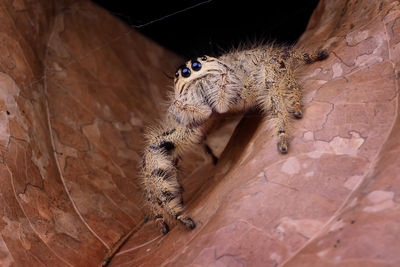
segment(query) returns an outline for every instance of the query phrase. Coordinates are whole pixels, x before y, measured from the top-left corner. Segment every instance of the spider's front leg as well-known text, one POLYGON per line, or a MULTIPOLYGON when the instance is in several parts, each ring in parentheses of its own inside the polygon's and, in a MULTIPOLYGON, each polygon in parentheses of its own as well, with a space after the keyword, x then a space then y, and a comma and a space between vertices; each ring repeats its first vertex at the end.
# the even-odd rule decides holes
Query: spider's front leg
POLYGON ((167 123, 164 127, 150 130, 147 135, 147 141, 146 148, 144 152, 142 172, 143 176, 147 203, 148 203, 153 214, 153 217, 158 224, 162 233, 165 234, 170 230, 167 222, 170 216, 179 221, 189 229, 195 228, 195 223, 184 211, 182 195, 183 190, 177 179, 177 171, 176 164, 180 154, 182 153, 184 149, 192 144, 200 142, 203 134, 199 128, 192 129, 184 126, 172 123, 167 123))

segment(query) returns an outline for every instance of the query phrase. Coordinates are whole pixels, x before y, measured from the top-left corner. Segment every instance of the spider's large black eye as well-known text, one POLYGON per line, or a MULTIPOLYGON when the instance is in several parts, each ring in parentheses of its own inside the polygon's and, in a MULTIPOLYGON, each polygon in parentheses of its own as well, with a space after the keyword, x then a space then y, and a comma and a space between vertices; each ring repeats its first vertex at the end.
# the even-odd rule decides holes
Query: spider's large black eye
POLYGON ((195 71, 197 71, 201 69, 202 65, 200 62, 196 61, 195 60, 192 64, 192 69, 195 71))
POLYGON ((190 76, 191 72, 189 68, 185 67, 183 68, 182 68, 181 72, 182 76, 186 78, 190 76))
POLYGON ((175 77, 178 78, 179 76, 179 72, 177 70, 175 73, 175 77))

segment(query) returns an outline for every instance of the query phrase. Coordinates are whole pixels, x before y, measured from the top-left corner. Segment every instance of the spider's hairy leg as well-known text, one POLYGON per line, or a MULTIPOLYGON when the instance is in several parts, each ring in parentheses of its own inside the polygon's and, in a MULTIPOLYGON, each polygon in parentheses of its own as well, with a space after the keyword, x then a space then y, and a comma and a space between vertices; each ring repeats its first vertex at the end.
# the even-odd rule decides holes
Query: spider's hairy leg
POLYGON ((264 111, 269 118, 273 129, 276 132, 278 140, 277 145, 278 151, 283 154, 288 152, 289 123, 291 115, 298 117, 302 117, 301 104, 301 92, 296 83, 295 79, 290 70, 284 70, 286 71, 275 70, 275 83, 264 89, 264 91, 260 96, 259 102, 262 110, 264 111))
POLYGON ((305 52, 294 50, 293 49, 293 53, 291 55, 293 58, 304 62, 304 63, 309 64, 313 63, 317 61, 321 61, 326 59, 329 55, 328 51, 324 49, 320 49, 312 53, 305 52))
POLYGON ((146 194, 147 204, 152 213, 154 220, 158 226, 162 234, 167 234, 169 231, 169 227, 164 218, 162 214, 164 213, 163 210, 161 201, 152 201, 152 197, 154 193, 151 188, 150 180, 146 179, 144 182, 146 189, 146 194))
POLYGON ((290 114, 289 113, 288 106, 284 98, 283 92, 284 88, 280 85, 271 88, 270 97, 265 99, 264 103, 265 109, 269 110, 270 118, 273 128, 277 133, 278 140, 277 145, 278 151, 283 154, 288 152, 288 130, 289 118, 290 114))
POLYGON ((290 121, 292 116, 298 119, 302 118, 302 93, 293 73, 288 69, 286 73, 281 73, 277 83, 270 90, 269 95, 264 102, 264 109, 269 110, 273 127, 277 133, 278 140, 277 147, 280 153, 284 154, 288 152, 289 140, 289 131, 290 121))
POLYGON ((192 144, 198 143, 202 137, 202 131, 198 128, 193 129, 180 125, 169 123, 167 127, 150 130, 147 134, 147 144, 144 152, 142 172, 147 201, 153 214, 155 220, 158 224, 162 233, 165 234, 169 231, 167 220, 172 217, 179 221, 189 229, 195 228, 195 223, 184 211, 182 195, 183 190, 177 179, 177 173, 176 162, 182 152, 192 144))
MULTIPOLYGON (((301 92, 300 87, 297 82, 295 76, 291 73, 291 69, 287 74, 288 79, 288 87, 290 90, 288 91, 291 104, 290 103, 291 111, 295 118, 302 118, 301 103, 301 99, 302 95, 301 92)), ((293 50, 291 54, 289 52, 288 56, 292 57, 293 59, 302 61, 303 63, 310 64, 315 62, 325 60, 329 56, 329 52, 324 49, 320 49, 312 53, 308 53, 303 51, 293 50)))
POLYGON ((303 117, 302 108, 302 93, 298 84, 293 75, 289 80, 288 78, 287 90, 286 97, 288 98, 289 104, 289 110, 295 118, 299 119, 303 117))

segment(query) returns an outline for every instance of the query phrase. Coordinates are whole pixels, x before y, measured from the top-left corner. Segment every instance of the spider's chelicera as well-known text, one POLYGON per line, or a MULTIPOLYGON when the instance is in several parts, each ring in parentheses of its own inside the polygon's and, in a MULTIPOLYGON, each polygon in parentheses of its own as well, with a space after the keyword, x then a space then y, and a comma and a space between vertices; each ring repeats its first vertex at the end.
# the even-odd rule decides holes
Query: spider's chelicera
POLYGON ((288 153, 289 126, 291 117, 302 118, 301 89, 295 76, 296 72, 302 65, 325 59, 329 55, 324 49, 312 54, 304 53, 293 48, 270 45, 228 53, 219 57, 202 56, 188 61, 176 71, 174 81, 174 90, 167 113, 162 124, 148 131, 146 144, 143 155, 142 170, 146 199, 154 219, 159 225, 162 233, 166 233, 170 230, 167 221, 177 220, 190 229, 195 228, 195 223, 184 211, 182 194, 183 190, 177 179, 177 163, 181 154, 191 146, 202 142, 205 132, 205 123, 213 113, 242 112, 254 107, 260 108, 270 120, 277 138, 277 147, 279 152, 288 153))

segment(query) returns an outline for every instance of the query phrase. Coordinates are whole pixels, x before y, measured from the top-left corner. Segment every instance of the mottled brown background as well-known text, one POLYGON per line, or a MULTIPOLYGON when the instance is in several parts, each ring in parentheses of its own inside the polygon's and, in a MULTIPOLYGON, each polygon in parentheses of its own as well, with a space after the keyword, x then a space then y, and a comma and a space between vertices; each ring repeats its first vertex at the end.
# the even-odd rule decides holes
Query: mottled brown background
POLYGON ((399 117, 400 53, 400 1, 321 0, 298 44, 311 50, 326 45, 330 50, 330 57, 325 61, 308 66, 304 71, 305 117, 295 124, 290 154, 279 155, 266 123, 255 112, 242 119, 231 137, 235 122, 225 122, 209 137, 208 142, 221 156, 216 167, 202 154, 189 154, 182 175, 188 211, 199 225, 190 233, 178 225, 166 236, 160 236, 152 222, 143 224, 145 213, 141 207, 141 196, 136 167, 140 159, 142 136, 145 125, 158 117, 162 109, 160 104, 171 84, 165 73, 172 73, 181 59, 126 26, 103 10, 86 1, 4 0, 0 5, 0 266, 97 266, 113 246, 133 228, 137 231, 113 258, 111 266, 400 266, 400 204, 400 121, 399 117))

